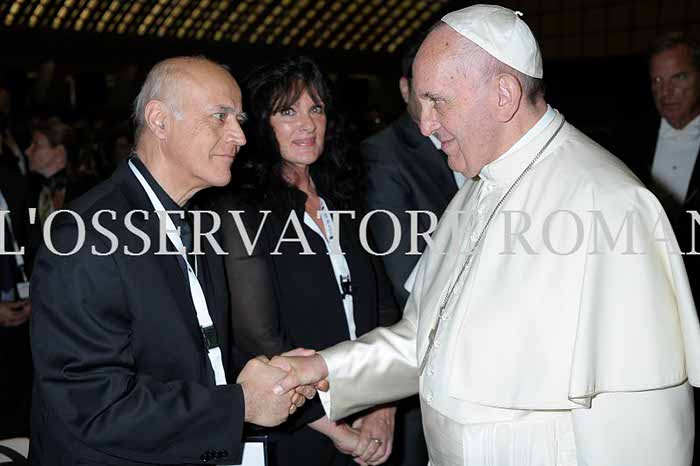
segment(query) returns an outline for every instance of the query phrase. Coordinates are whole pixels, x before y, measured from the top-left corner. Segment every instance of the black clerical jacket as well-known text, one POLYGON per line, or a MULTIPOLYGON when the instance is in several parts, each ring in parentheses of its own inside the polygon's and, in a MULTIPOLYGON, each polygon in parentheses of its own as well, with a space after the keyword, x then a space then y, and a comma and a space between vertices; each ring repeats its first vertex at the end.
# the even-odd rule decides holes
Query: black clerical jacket
MULTIPOLYGON (((31 335, 35 368, 30 459, 34 465, 112 465, 232 463, 240 453, 244 413, 243 391, 239 385, 216 386, 189 290, 177 255, 153 255, 158 246, 158 219, 144 190, 125 161, 110 178, 70 205, 85 223, 85 242, 78 252, 65 256, 55 255, 44 246, 37 258, 31 284, 33 309, 31 335), (144 248, 144 240, 124 225, 127 212, 135 210, 150 211, 149 221, 134 213, 132 225, 151 241, 151 249, 143 255, 126 255, 124 247, 137 254, 144 248), (92 216, 103 209, 116 212, 116 221, 107 213, 101 215, 100 223, 117 237, 118 247, 111 255, 96 255, 110 250, 111 241, 92 226, 92 216)), ((199 265, 206 269, 208 278, 203 286, 211 318, 218 329, 221 347, 230 348, 227 292, 222 261, 211 250, 207 241, 203 241, 204 254, 199 265)), ((71 251, 78 235, 75 220, 67 216, 52 229, 52 245, 61 252, 71 251)), ((224 367, 231 370, 235 353, 224 352, 224 367)), ((229 382, 235 381, 235 374, 230 370, 229 382)))

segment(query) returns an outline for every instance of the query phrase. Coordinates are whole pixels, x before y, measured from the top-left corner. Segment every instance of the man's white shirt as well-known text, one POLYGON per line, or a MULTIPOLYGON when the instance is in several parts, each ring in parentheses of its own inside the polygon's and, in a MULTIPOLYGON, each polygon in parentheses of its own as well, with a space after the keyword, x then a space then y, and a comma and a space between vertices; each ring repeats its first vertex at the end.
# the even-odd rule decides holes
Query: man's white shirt
POLYGON ((654 183, 664 195, 659 197, 669 197, 676 205, 680 206, 685 202, 691 178, 700 147, 700 115, 682 129, 674 129, 666 119, 662 119, 659 129, 655 153, 651 172, 654 183))

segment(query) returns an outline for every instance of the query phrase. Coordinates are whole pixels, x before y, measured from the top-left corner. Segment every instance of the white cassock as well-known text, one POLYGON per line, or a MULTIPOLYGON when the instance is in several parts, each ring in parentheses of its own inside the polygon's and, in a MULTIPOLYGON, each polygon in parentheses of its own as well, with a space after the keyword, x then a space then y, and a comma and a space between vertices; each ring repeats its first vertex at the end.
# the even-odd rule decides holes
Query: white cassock
POLYGON ((374 405, 420 393, 424 426, 432 465, 517 466, 685 466, 691 463, 694 434, 692 386, 700 384, 700 328, 681 255, 674 254, 675 237, 666 242, 662 228, 669 225, 658 201, 619 160, 566 122, 546 150, 499 209, 446 309, 424 372, 420 376, 418 367, 428 345, 428 336, 449 286, 498 201, 565 120, 551 107, 539 123, 505 154, 482 169, 478 182, 467 184, 452 200, 447 212, 466 211, 459 224, 445 213, 413 275, 413 289, 402 320, 391 328, 378 328, 358 339, 321 351, 329 370, 330 392, 322 398, 329 418, 336 420, 374 405))

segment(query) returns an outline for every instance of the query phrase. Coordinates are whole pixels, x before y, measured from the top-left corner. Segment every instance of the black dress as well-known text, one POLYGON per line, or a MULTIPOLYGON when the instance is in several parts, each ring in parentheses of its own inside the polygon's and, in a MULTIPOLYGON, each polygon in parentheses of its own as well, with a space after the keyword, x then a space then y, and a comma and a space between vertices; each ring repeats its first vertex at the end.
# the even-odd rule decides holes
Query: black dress
MULTIPOLYGON (((320 350, 350 338, 345 312, 333 269, 323 239, 304 223, 305 193, 293 192, 293 207, 313 255, 305 255, 300 241, 279 241, 292 210, 248 204, 228 193, 217 200, 217 209, 222 219, 222 246, 229 254, 225 259, 231 302, 233 334, 237 346, 246 351, 271 357, 297 347, 320 350), (260 234, 250 255, 229 210, 244 210, 241 219, 251 243, 260 230, 260 234), (261 226, 263 219, 262 209, 270 211, 261 226)), ((391 295, 391 290, 379 260, 365 251, 359 239, 358 227, 360 218, 353 220, 341 215, 340 244, 345 254, 352 280, 355 325, 357 337, 380 325, 391 325, 399 319, 399 312, 391 295)), ((325 416, 320 402, 317 398, 305 404, 282 428, 274 429, 271 434, 271 465, 316 465, 320 466, 354 464, 351 457, 340 453, 329 438, 305 425, 325 416)), ((283 238, 292 239, 298 236, 290 224, 283 238)))

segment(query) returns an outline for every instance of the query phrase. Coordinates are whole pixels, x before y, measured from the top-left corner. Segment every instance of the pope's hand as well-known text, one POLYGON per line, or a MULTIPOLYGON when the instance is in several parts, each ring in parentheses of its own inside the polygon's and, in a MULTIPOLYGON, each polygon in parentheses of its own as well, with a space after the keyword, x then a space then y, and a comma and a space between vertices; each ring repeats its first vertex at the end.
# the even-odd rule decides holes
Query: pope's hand
MULTIPOLYGON (((297 407, 300 407, 306 399, 312 400, 316 394, 316 387, 309 385, 301 385, 295 388, 295 394, 293 394, 292 399, 293 404, 290 408, 290 414, 293 414, 297 407), (299 404, 300 400, 302 404, 299 404)), ((280 356, 312 356, 316 354, 315 350, 302 348, 298 348, 284 353, 280 356)))
POLYGON ((270 365, 274 366, 286 372, 288 374, 276 384, 273 390, 278 395, 284 394, 300 386, 307 386, 312 385, 321 390, 328 391, 328 383, 326 379, 328 376, 328 369, 321 355, 315 353, 307 356, 289 355, 291 353, 286 353, 281 356, 276 356, 270 361, 270 365))
POLYGON ((273 391, 273 386, 281 379, 286 377, 286 373, 275 367, 268 365, 268 359, 262 355, 248 362, 239 375, 237 382, 243 388, 245 407, 245 421, 267 427, 272 427, 280 424, 286 420, 289 414, 293 413, 297 407, 303 404, 305 398, 289 390, 281 395, 276 395, 273 391))

